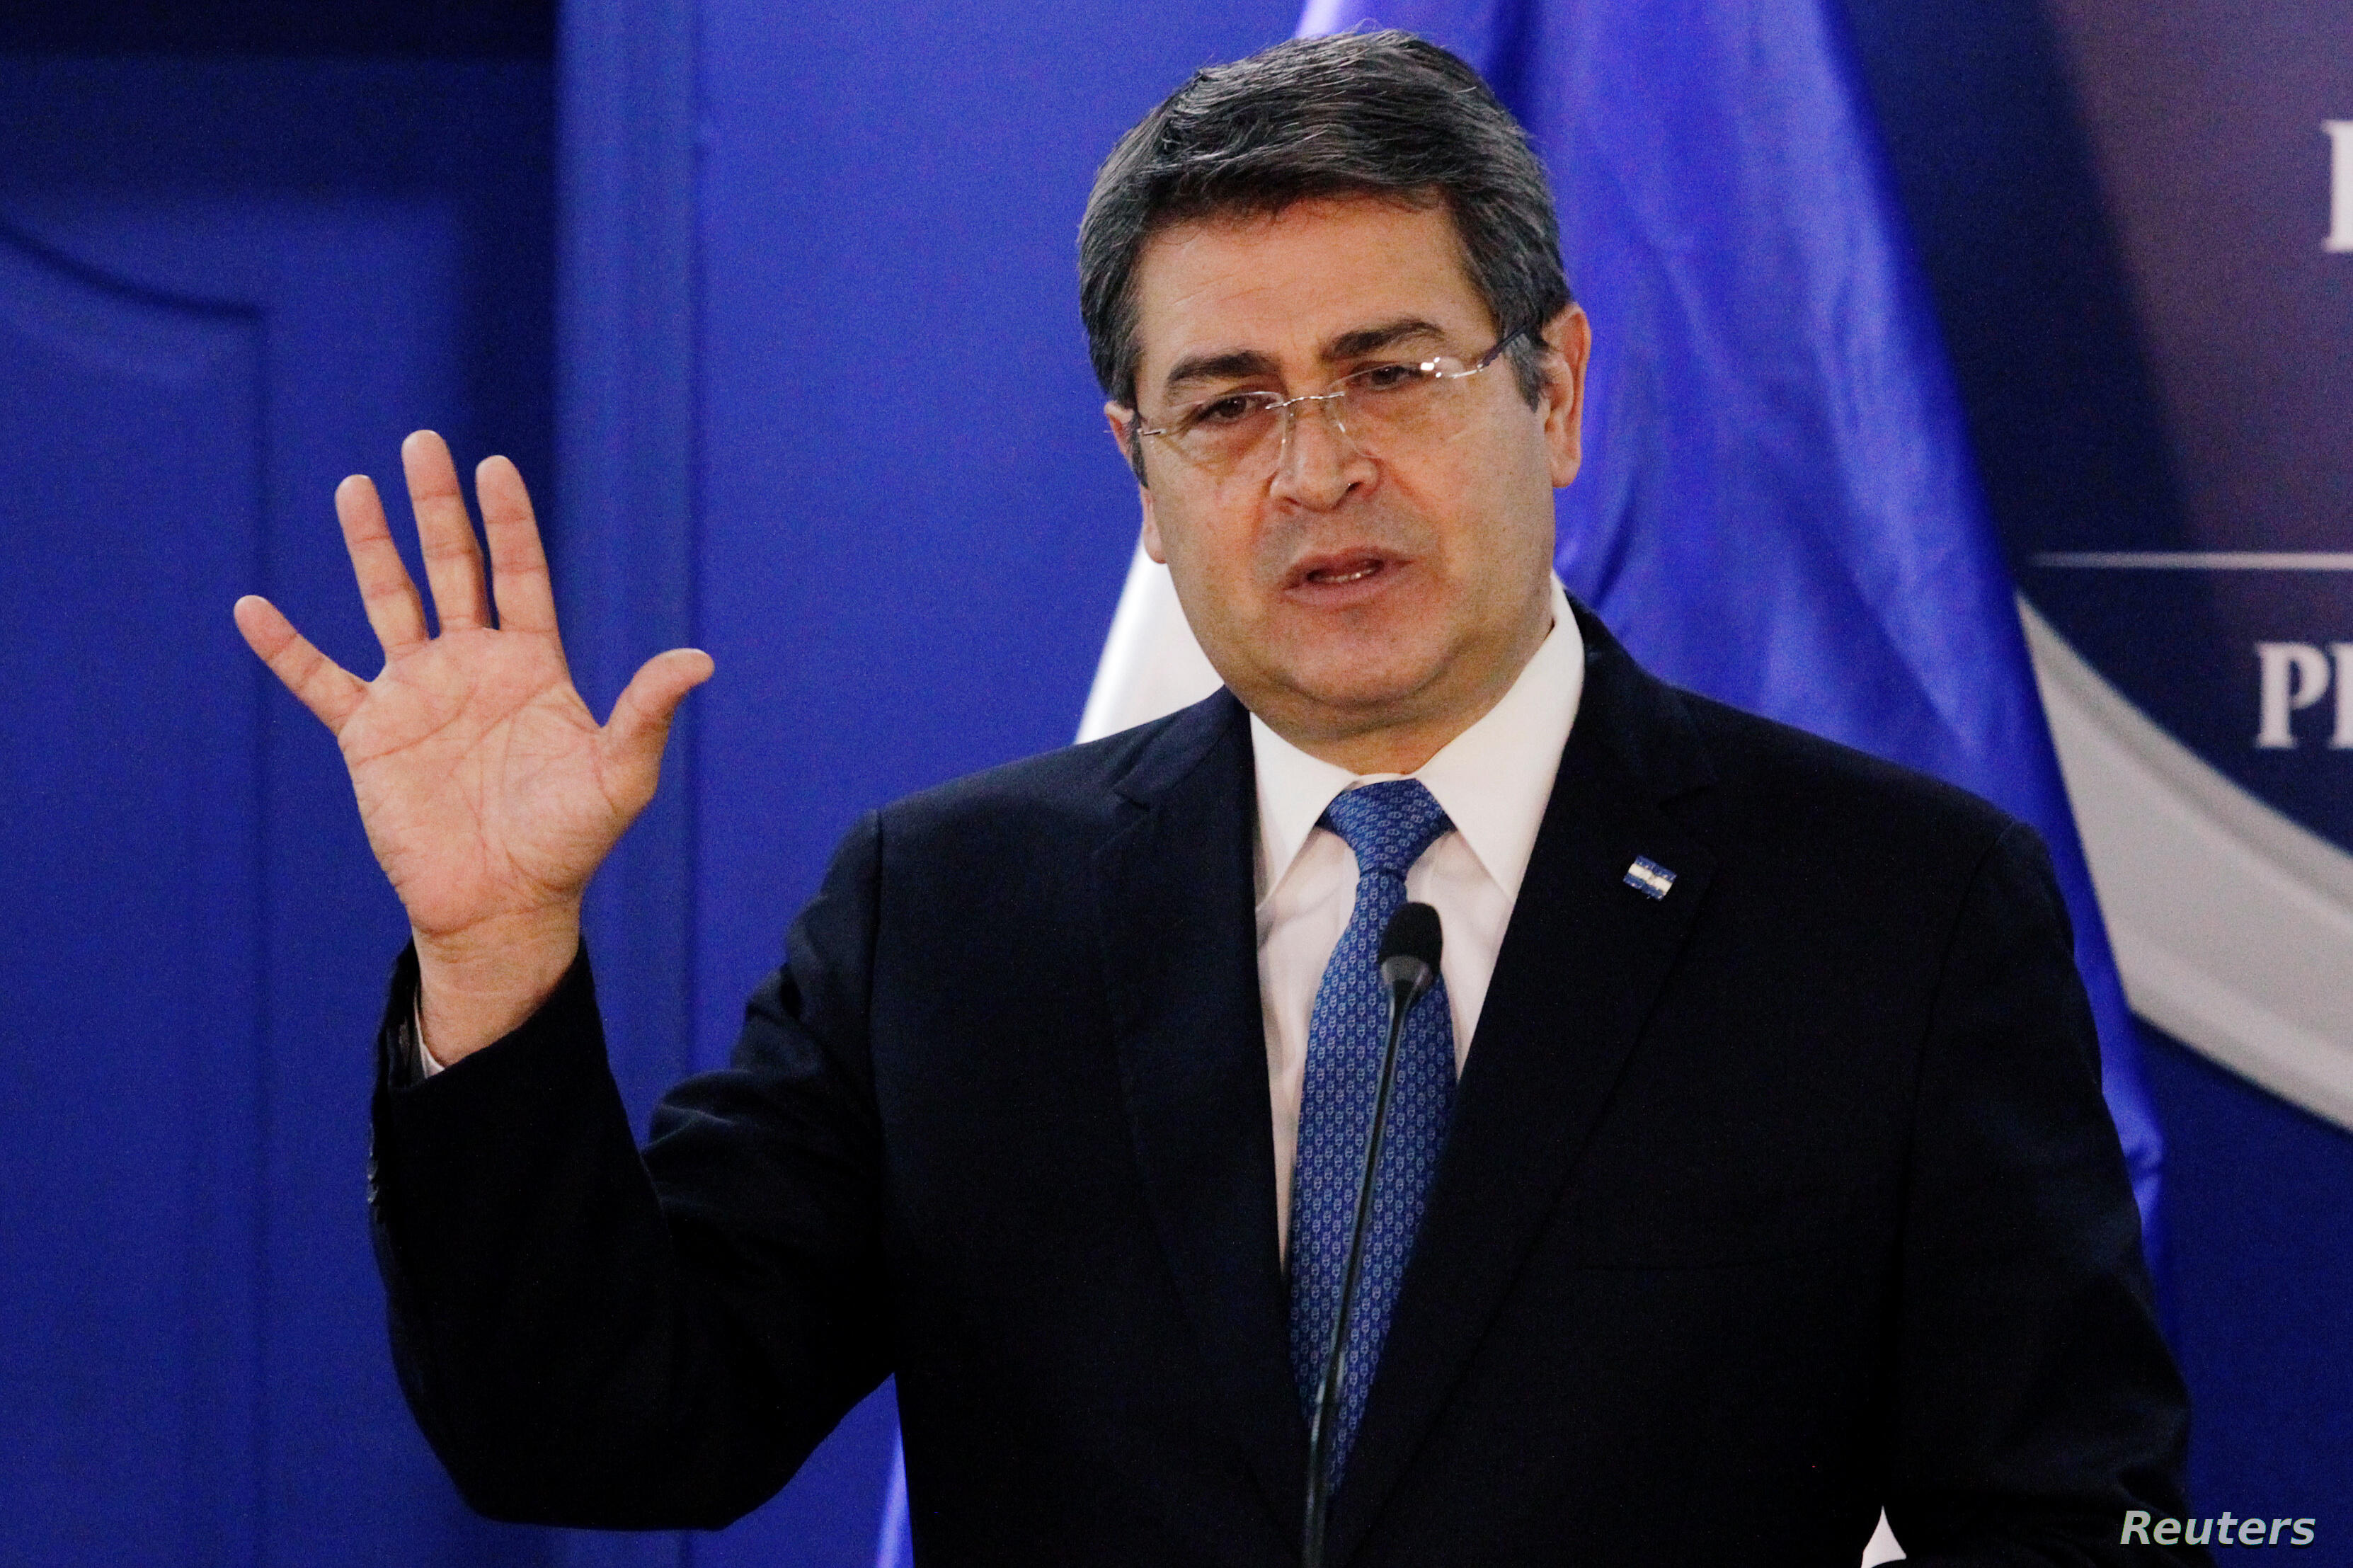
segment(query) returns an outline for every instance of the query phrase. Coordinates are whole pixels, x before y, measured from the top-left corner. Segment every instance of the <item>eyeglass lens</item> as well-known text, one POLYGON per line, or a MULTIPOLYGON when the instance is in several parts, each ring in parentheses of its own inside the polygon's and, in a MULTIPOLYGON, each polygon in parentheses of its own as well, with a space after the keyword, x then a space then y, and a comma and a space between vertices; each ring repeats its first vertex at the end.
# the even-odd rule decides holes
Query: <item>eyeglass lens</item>
POLYGON ((1414 363, 1384 363, 1356 372, 1323 393, 1286 398, 1263 391, 1229 394, 1195 403, 1156 434, 1166 439, 1189 459, 1221 476, 1261 466, 1271 471, 1292 439, 1292 424, 1319 409, 1337 438, 1366 457, 1393 456, 1448 438, 1459 425, 1465 403, 1466 383, 1491 361, 1472 366, 1450 356, 1414 363))

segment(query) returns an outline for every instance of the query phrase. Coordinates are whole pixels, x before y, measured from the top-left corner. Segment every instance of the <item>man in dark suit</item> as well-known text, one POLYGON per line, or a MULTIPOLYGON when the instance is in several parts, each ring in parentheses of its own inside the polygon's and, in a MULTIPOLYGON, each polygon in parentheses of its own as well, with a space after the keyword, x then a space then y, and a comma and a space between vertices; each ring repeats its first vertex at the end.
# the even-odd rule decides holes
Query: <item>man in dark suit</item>
POLYGON ((580 888, 651 788, 667 717, 710 661, 685 649, 650 662, 599 731, 569 687, 521 482, 496 458, 478 477, 502 624, 496 629, 447 451, 421 435, 405 451, 443 633, 432 639, 365 480, 338 497, 386 671, 366 685, 328 664, 259 600, 238 607, 254 646, 339 735, 370 832, 414 924, 382 1034, 373 1205, 404 1385, 428 1436, 476 1506, 499 1516, 619 1527, 723 1523, 767 1497, 857 1398, 896 1373, 919 1554, 936 1563, 1278 1563, 1295 1560, 1309 1398, 1330 1331, 1375 1059, 1370 934, 1409 893, 1445 917, 1443 978, 1409 1025, 1332 1457, 1332 1563, 1852 1563, 1883 1505, 1917 1559, 1957 1563, 2121 1562, 2124 1511, 2181 1513, 2182 1393, 2158 1331, 2063 910, 2032 833, 1968 795, 1655 682, 1551 582, 1552 489, 1576 474, 1588 330, 1564 283, 1543 176, 1507 116, 1460 61, 1398 34, 1305 40, 1196 78, 1122 142, 1101 174, 1082 238, 1082 297, 1113 434, 1138 474, 1145 531, 1228 690, 1163 722, 935 789, 869 816, 793 930, 786 964, 753 1000, 733 1067, 674 1090, 640 1155, 607 1074, 577 921, 580 888))

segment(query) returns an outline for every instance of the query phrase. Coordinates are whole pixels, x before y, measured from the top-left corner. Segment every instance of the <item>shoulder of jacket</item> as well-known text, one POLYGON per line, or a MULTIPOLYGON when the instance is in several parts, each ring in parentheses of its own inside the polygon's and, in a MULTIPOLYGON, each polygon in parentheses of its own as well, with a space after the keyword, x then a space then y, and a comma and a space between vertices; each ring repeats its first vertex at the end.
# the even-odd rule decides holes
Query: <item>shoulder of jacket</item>
POLYGON ((1106 827, 1120 817, 1124 800, 1121 787, 1180 724, 1200 722, 1194 710, 1184 710, 1107 737, 1059 748, 953 779, 899 799, 878 813, 885 837, 1022 827, 1043 831, 1106 827))
POLYGON ((1681 693, 1712 763, 1716 788, 1736 797, 1835 828, 1841 826, 1862 839, 1885 843, 1890 837, 1942 846, 1973 861, 2021 824, 2011 814, 1973 792, 1922 772, 1792 726, 1685 690, 1681 693))

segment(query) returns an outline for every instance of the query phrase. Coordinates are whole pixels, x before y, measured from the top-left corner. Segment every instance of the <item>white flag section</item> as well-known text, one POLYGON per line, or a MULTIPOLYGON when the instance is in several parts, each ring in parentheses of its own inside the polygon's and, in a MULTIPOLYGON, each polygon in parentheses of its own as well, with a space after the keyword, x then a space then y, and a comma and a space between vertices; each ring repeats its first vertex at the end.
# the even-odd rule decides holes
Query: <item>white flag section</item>
POLYGON ((1184 618, 1167 568, 1153 562, 1138 542, 1076 736, 1080 742, 1097 739, 1177 710, 1208 696, 1221 684, 1184 618))

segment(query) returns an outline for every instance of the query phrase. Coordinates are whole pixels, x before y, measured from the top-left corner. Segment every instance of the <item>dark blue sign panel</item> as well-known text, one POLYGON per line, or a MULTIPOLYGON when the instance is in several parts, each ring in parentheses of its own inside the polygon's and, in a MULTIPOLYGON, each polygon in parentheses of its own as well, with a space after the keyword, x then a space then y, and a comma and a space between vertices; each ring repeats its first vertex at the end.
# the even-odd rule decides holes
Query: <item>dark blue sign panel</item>
POLYGON ((2135 1009, 2224 1064, 2339 1124, 2353 1125, 2353 456, 2342 432, 2353 376, 2353 75, 2341 48, 2353 7, 2337 0, 2246 9, 2202 0, 2129 15, 2084 0, 2057 0, 2049 12, 2071 74, 2150 377, 2150 402, 2171 469, 2149 507, 2043 512, 2014 544, 2051 718, 2135 1009))

